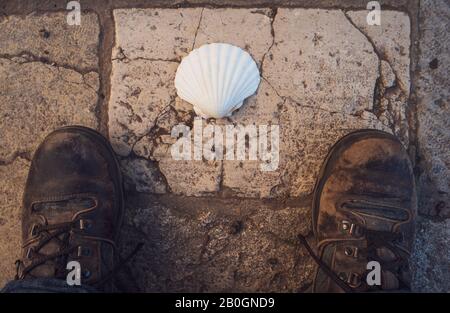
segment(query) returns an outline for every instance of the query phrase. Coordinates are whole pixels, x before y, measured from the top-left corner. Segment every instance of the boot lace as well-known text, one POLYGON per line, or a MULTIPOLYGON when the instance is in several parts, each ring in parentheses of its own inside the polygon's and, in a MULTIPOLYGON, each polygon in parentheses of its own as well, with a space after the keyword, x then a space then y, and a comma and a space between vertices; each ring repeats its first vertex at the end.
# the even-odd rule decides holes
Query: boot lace
MULTIPOLYGON (((49 225, 35 225, 32 230, 33 236, 40 238, 37 245, 29 248, 26 257, 31 260, 30 264, 26 266, 24 260, 16 260, 16 273, 15 280, 23 279, 31 273, 36 268, 50 261, 55 261, 55 278, 65 278, 68 273, 66 266, 69 256, 73 252, 78 249, 78 245, 70 245, 70 234, 73 228, 80 224, 81 219, 77 219, 69 222, 60 223, 49 225), (56 252, 49 254, 44 254, 40 251, 53 240, 57 245, 56 252)), ((92 286, 99 288, 103 287, 107 283, 112 280, 121 269, 140 251, 144 244, 141 242, 124 258, 119 257, 119 261, 117 265, 92 286)))
MULTIPOLYGON (((367 260, 379 262, 383 270, 389 270, 395 273, 399 267, 407 268, 409 254, 400 248, 395 244, 403 240, 401 233, 382 231, 378 231, 370 230, 360 225, 358 227, 362 230, 367 242, 367 260), (394 260, 388 261, 384 260, 377 255, 377 249, 382 247, 386 247, 396 256, 394 260)), ((300 242, 305 248, 311 257, 322 271, 337 285, 346 292, 351 293, 362 290, 352 286, 343 280, 324 262, 317 256, 303 235, 299 234, 298 238, 300 242)), ((398 280, 400 285, 399 287, 407 287, 407 283, 398 275, 395 275, 398 280)), ((368 271, 363 273, 361 281, 367 288, 366 279, 368 271)))

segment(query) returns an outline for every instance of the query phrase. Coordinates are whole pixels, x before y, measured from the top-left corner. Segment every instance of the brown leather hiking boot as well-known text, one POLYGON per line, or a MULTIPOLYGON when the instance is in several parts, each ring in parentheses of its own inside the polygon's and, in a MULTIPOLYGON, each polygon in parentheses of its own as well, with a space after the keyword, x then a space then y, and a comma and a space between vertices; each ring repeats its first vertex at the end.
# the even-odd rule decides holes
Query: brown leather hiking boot
POLYGON ((81 266, 81 284, 102 288, 113 271, 116 256, 115 245, 123 213, 123 200, 122 181, 118 164, 110 144, 104 137, 94 130, 79 126, 72 126, 59 129, 48 135, 35 153, 31 165, 24 193, 22 220, 23 259, 18 262, 17 279, 23 279, 48 277, 66 279, 66 266, 69 261, 78 261, 81 266))
POLYGON ((407 290, 410 286, 408 260, 412 246, 414 230, 414 218, 416 214, 416 197, 414 177, 411 164, 407 154, 401 143, 392 135, 377 130, 362 130, 350 134, 344 137, 333 146, 323 165, 315 188, 312 207, 313 229, 317 241, 318 255, 315 256, 303 238, 299 236, 319 265, 312 288, 314 292, 341 292, 381 290, 407 290), (366 279, 367 274, 371 271, 366 268, 369 261, 377 261, 381 266, 381 286, 368 286, 366 279))

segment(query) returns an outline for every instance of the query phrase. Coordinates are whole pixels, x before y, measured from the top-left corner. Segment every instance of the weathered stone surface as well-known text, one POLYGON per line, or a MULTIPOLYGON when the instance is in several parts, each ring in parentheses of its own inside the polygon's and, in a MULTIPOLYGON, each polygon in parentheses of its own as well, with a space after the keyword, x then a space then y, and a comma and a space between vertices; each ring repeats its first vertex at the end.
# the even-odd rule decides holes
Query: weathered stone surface
POLYGON ((150 193, 154 193, 158 194, 165 193, 167 188, 165 183, 162 178, 157 167, 153 161, 140 158, 135 159, 125 159, 121 161, 121 165, 122 171, 124 175, 125 187, 126 190, 135 190, 139 192, 150 193))
POLYGON ((394 87, 396 80, 395 73, 394 73, 392 68, 389 63, 384 60, 381 60, 380 69, 380 76, 382 85, 386 88, 394 87))
POLYGON ((420 52, 415 79, 417 104, 417 114, 418 126, 417 131, 419 162, 419 212, 426 216, 419 220, 413 259, 415 268, 414 287, 415 291, 438 292, 450 292, 450 287, 450 231, 450 196, 450 156, 449 152, 450 142, 450 94, 449 90, 450 80, 448 75, 450 68, 450 41, 448 31, 448 22, 450 18, 450 8, 447 1, 426 1, 421 1, 419 20, 419 44, 420 52), (428 220, 429 215, 435 217, 437 221, 428 220))
MULTIPOLYGON (((111 138, 117 152, 125 157, 131 153, 158 162, 161 173, 167 181, 170 192, 189 195, 207 194, 218 191, 221 186, 239 196, 252 197, 300 196, 311 192, 315 176, 328 148, 342 135, 352 130, 371 127, 391 131, 398 127, 406 128, 404 118, 391 123, 377 111, 381 98, 375 103, 378 76, 383 75, 383 92, 395 84, 395 72, 388 62, 380 60, 370 39, 340 10, 271 9, 204 9, 156 10, 115 10, 117 36, 113 66, 109 129, 111 138), (256 95, 248 99, 243 107, 229 118, 214 122, 219 125, 280 125, 281 138, 280 149, 280 163, 276 171, 264 172, 258 169, 260 162, 244 160, 216 162, 196 161, 174 161, 170 153, 170 147, 174 140, 170 138, 171 128, 181 122, 192 127, 193 114, 190 105, 185 106, 176 96, 173 81, 179 58, 202 44, 222 41, 229 42, 248 50, 262 67, 263 79, 256 95), (175 45, 169 55, 157 51, 175 45), (175 34, 178 39, 166 35, 169 31, 175 34), (289 111, 297 105, 301 110, 289 111), (154 49, 153 42, 157 42, 158 50, 154 49)), ((385 44, 379 37, 376 41, 392 54, 396 65, 402 69, 404 58, 396 56, 390 36, 385 44)), ((405 28, 409 33, 409 20, 401 17, 398 25, 394 25, 396 34, 405 28)), ((350 12, 357 17, 366 12, 350 12)), ((405 84, 409 84, 409 76, 405 76, 405 84)))
POLYGON ((272 44, 271 27, 271 17, 273 13, 271 9, 211 9, 205 8, 202 12, 202 16, 197 33, 194 47, 197 48, 204 44, 219 42, 228 43, 240 47, 250 53, 259 65, 262 61, 264 56, 272 44))
POLYGON ((311 282, 313 266, 307 252, 300 247, 296 239, 297 234, 301 233, 305 235, 309 232, 309 209, 302 207, 290 207, 275 209, 242 201, 218 200, 213 203, 200 200, 191 201, 182 198, 172 201, 141 196, 129 205, 121 246, 124 253, 131 250, 137 242, 144 241, 144 247, 128 266, 131 279, 136 281, 138 290, 150 292, 160 291, 211 292, 233 291, 237 292, 264 291, 297 291, 305 289, 311 282))
POLYGON ((260 168, 261 161, 224 161, 224 181, 223 186, 231 188, 235 194, 248 197, 291 197, 305 196, 311 192, 321 165, 330 147, 340 138, 350 132, 364 128, 378 129, 391 132, 390 128, 368 112, 363 112, 360 116, 356 116, 335 112, 330 112, 317 108, 305 107, 288 99, 277 108, 275 115, 280 127, 280 159, 277 171, 262 172, 260 168))
POLYGON ((0 97, 2 122, 0 126, 0 131, 2 135, 0 147, 0 162, 10 162, 16 155, 25 154, 29 156, 36 146, 48 132, 60 126, 70 124, 83 124, 95 128, 97 124, 95 113, 99 83, 97 68, 97 49, 99 30, 97 15, 84 13, 82 26, 69 26, 66 22, 66 13, 52 13, 40 15, 31 15, 26 17, 10 16, 1 21, 0 48, 0 97))
POLYGON ((421 206, 420 212, 433 216, 450 217, 450 155, 449 151, 450 143, 450 78, 448 74, 450 70, 450 41, 448 33, 448 22, 450 18, 450 8, 447 1, 423 1, 420 14, 420 55, 416 80, 417 110, 418 125, 417 134, 418 138, 421 174, 419 178, 421 190, 420 194, 421 206))
POLYGON ((120 9, 114 10, 114 18, 116 25, 116 53, 122 52, 126 57, 132 60, 139 58, 158 60, 176 60, 180 61, 182 57, 188 54, 194 45, 194 40, 201 14, 202 8, 197 8, 193 9, 184 9, 180 10, 176 9, 120 9))
POLYGON ((159 116, 174 100, 176 94, 174 88, 173 82, 175 77, 175 73, 178 63, 162 61, 134 60, 132 61, 126 60, 117 60, 113 61, 113 70, 111 81, 112 86, 109 107, 109 135, 114 148, 119 155, 126 156, 130 153, 134 144, 151 130, 159 116))
MULTIPOLYGON (((263 79, 256 96, 249 99, 244 107, 230 118, 233 122, 243 124, 280 124, 280 161, 278 169, 273 172, 261 172, 258 168, 258 162, 240 161, 224 161, 224 187, 230 187, 236 194, 249 197, 303 196, 311 192, 320 166, 329 148, 342 136, 353 130, 364 128, 374 128, 392 132, 390 125, 376 117, 373 106, 374 90, 379 72, 379 60, 369 40, 356 28, 352 25, 341 11, 290 9, 279 9, 273 24, 274 30, 274 45, 267 53, 263 66, 263 79)), ((400 122, 406 124, 406 119, 400 122)))
POLYGON ((172 127, 182 121, 181 113, 175 112, 176 91, 173 83, 178 65, 174 60, 178 60, 192 49, 201 14, 202 9, 170 10, 146 9, 148 10, 115 10, 116 32, 116 43, 111 82, 112 87, 109 108, 109 134, 116 152, 123 156, 128 156, 132 151, 138 155, 153 160, 157 160, 160 171, 147 175, 137 174, 140 178, 136 179, 136 171, 132 169, 136 190, 141 191, 154 191, 163 192, 165 188, 151 186, 158 186, 160 181, 166 180, 170 191, 189 195, 217 191, 219 182, 220 164, 211 164, 201 161, 190 162, 173 160, 170 152, 170 134, 172 127), (169 140, 166 144, 163 140, 169 140))
POLYGON ((29 166, 29 162, 21 158, 17 158, 9 165, 0 166, 0 179, 2 183, 0 186, 0 253, 1 257, 0 266, 0 288, 10 280, 14 278, 15 272, 15 261, 20 257, 21 251, 21 207, 23 188, 27 175, 29 166))
POLYGON ((372 109, 374 84, 378 74, 378 59, 370 43, 346 18, 343 12, 339 10, 301 9, 279 9, 274 22, 274 31, 275 41, 265 60, 263 68, 263 75, 281 96, 291 98, 302 105, 321 108, 326 110, 352 114, 364 110, 372 109))
POLYGON ((26 62, 19 58, 10 59, 0 58, 0 97, 2 122, 0 126, 1 137, 0 152, 0 159, 2 163, 8 163, 18 155, 25 155, 29 157, 37 146, 48 133, 61 126, 73 124, 80 124, 96 128, 98 123, 95 114, 95 110, 97 102, 98 80, 98 73, 92 72, 83 75, 73 70, 49 65, 38 62, 26 62), (24 86, 28 87, 24 91, 24 86))
POLYGON ((201 15, 202 9, 165 10, 155 9, 142 9, 122 10, 114 10, 116 37, 112 56, 113 60, 111 82, 111 93, 109 107, 109 135, 114 148, 119 155, 126 156, 132 151, 134 145, 153 129, 160 114, 175 102, 176 93, 173 82, 178 65, 178 61, 192 49, 201 15))
MULTIPOLYGON (((235 194, 240 196, 257 198, 261 197, 266 198, 273 196, 272 188, 280 183, 281 179, 279 170, 271 171, 261 171, 262 160, 251 161, 247 156, 246 160, 227 160, 223 161, 223 187, 228 188, 235 194)), ((246 100, 246 104, 233 114, 228 120, 234 124, 246 126, 251 125, 255 125, 259 131, 258 127, 261 125, 280 125, 280 108, 283 104, 284 100, 279 97, 274 89, 264 80, 262 80, 256 94, 246 100)), ((260 139, 258 134, 254 140, 260 139)), ((270 136, 267 141, 271 142, 270 136)))
POLYGON ((433 222, 426 218, 419 218, 417 225, 413 259, 413 290, 417 292, 450 292, 450 237, 450 220, 446 220, 439 222, 433 222))
POLYGON ((409 141, 408 127, 406 114, 407 104, 410 92, 410 20, 408 15, 404 12, 383 10, 381 17, 381 26, 371 26, 366 23, 367 11, 352 11, 345 13, 349 20, 353 24, 364 34, 373 46, 374 51, 376 52, 380 61, 378 74, 380 79, 375 90, 378 94, 374 95, 380 99, 375 101, 373 106, 372 111, 381 120, 386 124, 390 125, 395 134, 400 138, 405 145, 408 145, 409 141), (392 73, 396 77, 392 84, 392 73))
POLYGON ((410 55, 409 51, 410 43, 410 21, 408 16, 405 12, 384 10, 383 9, 381 17, 381 26, 369 26, 366 20, 367 16, 367 11, 351 11, 346 13, 347 16, 362 33, 367 36, 375 47, 375 50, 381 60, 384 60, 390 64, 396 76, 397 82, 401 89, 405 90, 405 92, 409 92, 410 84, 410 55))
POLYGON ((97 128, 96 108, 98 100, 99 78, 97 71, 97 49, 99 30, 96 14, 84 14, 80 28, 66 25, 64 13, 50 13, 42 15, 30 15, 25 17, 9 16, 0 21, 0 104, 0 179, 2 183, 0 187, 0 253, 2 257, 0 264, 0 287, 14 276, 14 262, 21 254, 21 225, 20 218, 22 194, 29 166, 29 161, 36 147, 49 132, 64 125, 77 124, 97 128))
POLYGON ((168 183, 171 191, 177 194, 192 195, 204 195, 219 191, 221 167, 221 163, 216 161, 174 160, 169 156, 168 156, 160 160, 160 169, 168 183))
MULTIPOLYGON (((181 101, 177 98, 173 84, 175 72, 178 65, 174 60, 179 60, 194 48, 205 43, 223 41, 237 45, 250 50, 258 63, 272 43, 270 10, 222 10, 200 9, 166 10, 149 9, 147 10, 115 10, 116 32, 116 46, 113 53, 113 60, 112 88, 109 113, 109 127, 110 137, 117 152, 126 157, 132 151, 138 155, 157 161, 161 172, 165 177, 172 192, 189 195, 211 193, 219 190, 220 176, 222 170, 220 162, 191 161, 174 161, 168 149, 173 142, 169 137, 172 127, 181 122, 192 122, 191 113, 177 107, 181 101), (258 37, 253 34, 256 26, 259 30, 258 37), (239 39, 236 43, 233 38, 239 39)), ((138 185, 138 190, 146 189, 138 185)), ((193 108, 189 105, 187 111, 193 108)))
POLYGON ((49 63, 56 63, 57 65, 75 68, 85 71, 90 71, 98 69, 98 59, 97 55, 99 36, 99 26, 97 14, 84 12, 82 15, 81 24, 72 26, 67 23, 67 13, 63 12, 58 13, 32 14, 25 17, 19 16, 8 16, 0 21, 0 41, 2 44, 0 48, 0 55, 15 56, 25 55, 30 58, 37 59, 49 63))

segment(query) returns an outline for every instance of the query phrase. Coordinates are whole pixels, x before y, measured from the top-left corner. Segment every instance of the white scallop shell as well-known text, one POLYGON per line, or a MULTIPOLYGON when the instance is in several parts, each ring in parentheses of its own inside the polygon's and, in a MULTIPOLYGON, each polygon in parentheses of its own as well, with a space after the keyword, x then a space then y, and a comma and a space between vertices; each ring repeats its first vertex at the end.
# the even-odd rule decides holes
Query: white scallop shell
POLYGON ((177 70, 175 81, 178 96, 184 100, 192 104, 196 113, 205 118, 221 118, 225 116, 230 116, 232 112, 240 107, 245 99, 255 93, 258 87, 260 80, 259 71, 255 62, 247 52, 238 47, 229 44, 221 43, 214 43, 204 45, 190 52, 188 56, 183 59, 177 70))

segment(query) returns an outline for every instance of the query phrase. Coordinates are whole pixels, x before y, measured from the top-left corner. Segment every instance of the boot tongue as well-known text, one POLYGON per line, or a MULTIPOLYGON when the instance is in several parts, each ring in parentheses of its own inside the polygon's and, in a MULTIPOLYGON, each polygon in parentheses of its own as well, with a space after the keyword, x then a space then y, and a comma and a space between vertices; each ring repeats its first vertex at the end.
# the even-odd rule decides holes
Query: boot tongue
POLYGON ((37 212, 46 213, 44 214, 50 213, 54 210, 77 211, 81 209, 86 208, 92 207, 95 203, 94 199, 88 198, 72 198, 70 199, 57 201, 43 202, 37 203, 33 205, 33 209, 37 212))
POLYGON ((341 207, 348 212, 348 213, 364 220, 365 228, 377 231, 391 231, 396 224, 407 221, 410 216, 408 210, 401 205, 398 201, 381 201, 376 199, 372 199, 367 197, 367 199, 358 198, 350 200, 344 201, 341 207))
POLYGON ((71 220, 74 214, 78 212, 92 207, 96 204, 93 198, 71 198, 69 199, 55 201, 39 202, 34 204, 32 209, 36 212, 41 214, 46 217, 49 224, 56 223, 67 222, 71 220))

